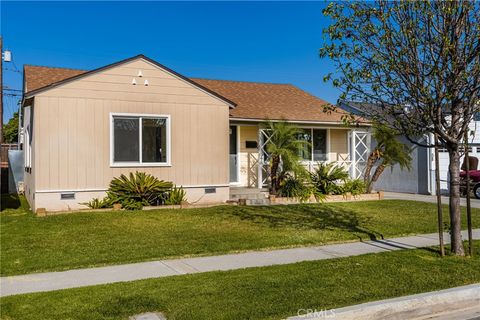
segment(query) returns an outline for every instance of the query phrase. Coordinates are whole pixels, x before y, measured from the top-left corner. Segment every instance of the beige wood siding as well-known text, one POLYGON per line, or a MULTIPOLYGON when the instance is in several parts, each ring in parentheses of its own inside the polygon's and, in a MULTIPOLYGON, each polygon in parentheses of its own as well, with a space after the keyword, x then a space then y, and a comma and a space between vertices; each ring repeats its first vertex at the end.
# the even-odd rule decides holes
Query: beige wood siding
POLYGON ((253 187, 257 187, 257 170, 258 148, 246 148, 246 141, 256 141, 258 144, 258 125, 247 125, 243 126, 239 126, 240 138, 240 185, 244 186, 253 187))
POLYGON ((343 161, 348 160, 348 129, 330 129, 329 133, 330 135, 330 144, 329 161, 343 161))
POLYGON ((162 179, 172 181, 178 185, 190 186, 197 185, 228 185, 229 106, 224 102, 143 60, 136 60, 74 81, 44 92, 35 97, 35 125, 36 141, 35 147, 36 181, 36 190, 79 190, 106 189, 112 178, 128 172, 143 171, 150 173, 162 179), (110 167, 110 113, 126 113, 171 115, 171 167, 140 167, 120 168, 110 167), (143 77, 137 77, 138 70, 142 70, 143 77), (137 79, 137 85, 131 84, 133 78, 137 79), (144 80, 148 80, 149 86, 143 86, 144 80))

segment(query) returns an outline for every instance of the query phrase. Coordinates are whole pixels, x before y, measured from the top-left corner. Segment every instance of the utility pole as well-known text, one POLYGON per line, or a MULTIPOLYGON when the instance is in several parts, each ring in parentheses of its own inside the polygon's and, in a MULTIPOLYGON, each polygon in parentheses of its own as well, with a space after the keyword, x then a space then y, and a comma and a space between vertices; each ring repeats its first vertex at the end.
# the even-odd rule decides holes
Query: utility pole
POLYGON ((467 182, 466 189, 467 219, 468 236, 469 248, 469 255, 473 257, 473 247, 472 224, 471 214, 470 191, 470 163, 468 145, 468 136, 469 130, 465 130, 464 145, 465 150, 464 155, 464 159, 466 174, 466 184, 467 182))
POLYGON ((439 238, 440 248, 440 255, 443 257, 445 254, 443 234, 444 229, 443 226, 443 215, 441 195, 440 182, 439 154, 438 147, 439 149, 439 143, 438 136, 435 132, 434 137, 434 142, 435 148, 434 146, 435 160, 435 181, 437 201, 437 214, 439 238))

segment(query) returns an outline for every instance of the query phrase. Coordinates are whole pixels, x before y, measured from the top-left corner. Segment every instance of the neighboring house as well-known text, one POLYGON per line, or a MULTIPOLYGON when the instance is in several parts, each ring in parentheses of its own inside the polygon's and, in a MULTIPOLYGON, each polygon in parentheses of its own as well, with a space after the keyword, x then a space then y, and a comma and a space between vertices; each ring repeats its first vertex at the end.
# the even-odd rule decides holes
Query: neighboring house
POLYGON ((303 153, 304 162, 310 169, 319 161, 337 162, 350 170, 352 176, 359 176, 365 161, 369 136, 366 125, 350 128, 343 127, 341 120, 342 113, 324 113, 325 102, 289 84, 273 84, 187 78, 142 55, 140 55, 91 71, 33 66, 24 66, 24 122, 25 194, 33 210, 44 208, 51 211, 83 208, 82 203, 97 197, 103 197, 112 178, 135 171, 144 171, 164 180, 170 181, 185 188, 190 203, 224 202, 229 199, 230 186, 261 188, 266 185, 268 156, 264 150, 270 134, 260 127, 267 120, 286 120, 304 128, 304 138, 312 142, 311 150, 303 153))
MULTIPOLYGON (((375 185, 375 189, 386 191, 426 194, 435 194, 435 156, 434 149, 422 147, 411 143, 405 137, 401 140, 407 145, 413 148, 412 155, 412 166, 411 170, 403 170, 397 165, 392 168, 386 169, 378 181, 375 185)), ((480 159, 480 117, 477 115, 469 125, 470 131, 474 133, 469 140, 469 155, 480 159)), ((439 148, 440 183, 441 193, 448 193, 448 176, 449 156, 446 149, 439 148)), ((339 105, 342 109, 352 114, 359 116, 365 116, 364 109, 370 106, 358 103, 346 102, 340 102, 339 105)), ((433 140, 433 135, 423 137, 423 144, 431 144, 433 140)), ((370 147, 373 151, 376 142, 372 139, 370 147)), ((461 165, 463 162, 463 155, 460 160, 461 165)), ((460 147, 462 153, 464 148, 460 147)))

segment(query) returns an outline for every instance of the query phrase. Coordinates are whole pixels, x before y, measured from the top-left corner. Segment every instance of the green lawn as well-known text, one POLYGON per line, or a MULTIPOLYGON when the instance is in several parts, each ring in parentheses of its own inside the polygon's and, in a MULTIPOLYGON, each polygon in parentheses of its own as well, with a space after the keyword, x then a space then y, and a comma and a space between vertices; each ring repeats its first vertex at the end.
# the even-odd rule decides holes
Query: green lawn
MULTIPOLYGON (((8 275, 96 266, 192 255, 210 255, 230 252, 320 244, 432 232, 436 232, 436 210, 434 204, 392 200, 327 204, 254 207, 221 206, 199 209, 114 212, 77 213, 37 218, 11 199, 4 198, 3 208, 17 206, 17 209, 5 209, 0 216, 1 240, 1 275, 8 275)), ((473 210, 474 226, 480 226, 480 210, 473 210)))
MULTIPOLYGON (((2 319, 32 320, 37 319, 127 319, 131 315, 149 311, 160 311, 165 313, 168 319, 185 320, 205 319, 209 320, 222 319, 278 319, 297 314, 298 309, 330 309, 364 302, 442 289, 480 282, 480 250, 476 250, 475 258, 446 257, 442 259, 434 250, 420 249, 365 255, 339 259, 308 262, 287 265, 162 278, 50 292, 7 297, 0 299, 2 319)), ((480 248, 480 241, 475 241, 476 248, 480 248)))

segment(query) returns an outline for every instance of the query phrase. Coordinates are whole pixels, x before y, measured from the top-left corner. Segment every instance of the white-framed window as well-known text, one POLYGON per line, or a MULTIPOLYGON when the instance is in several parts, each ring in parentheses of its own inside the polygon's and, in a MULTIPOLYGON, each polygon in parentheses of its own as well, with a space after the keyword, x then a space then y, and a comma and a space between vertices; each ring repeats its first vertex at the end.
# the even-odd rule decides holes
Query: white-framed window
POLYGON ((298 139, 306 141, 310 143, 308 146, 299 150, 299 155, 303 161, 312 161, 310 162, 327 161, 328 159, 328 129, 304 128, 298 138, 298 139))
POLYGON ((170 115, 164 115, 140 114, 118 113, 110 113, 110 158, 111 166, 124 167, 149 166, 171 166, 170 158, 171 149, 170 142, 170 115))

